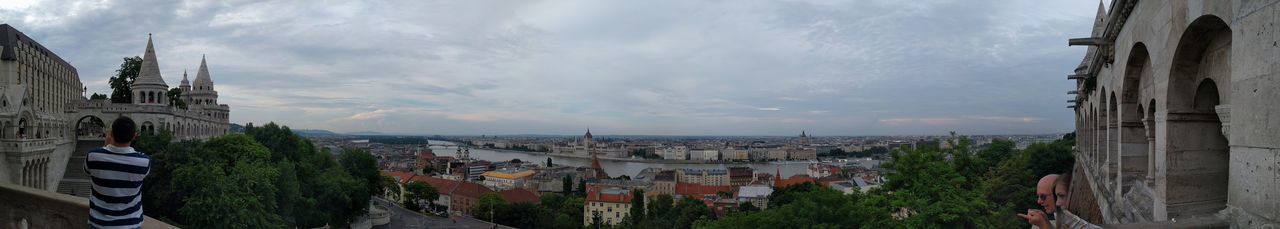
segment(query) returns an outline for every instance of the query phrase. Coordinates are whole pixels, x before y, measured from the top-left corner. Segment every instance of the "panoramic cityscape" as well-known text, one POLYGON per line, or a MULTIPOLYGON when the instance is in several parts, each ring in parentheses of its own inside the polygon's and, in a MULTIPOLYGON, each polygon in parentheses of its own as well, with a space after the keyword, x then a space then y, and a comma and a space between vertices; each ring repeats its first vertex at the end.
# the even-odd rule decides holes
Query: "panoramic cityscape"
POLYGON ((811 0, 701 2, 675 1, 358 1, 336 2, 296 1, 25 0, 0 2, 0 223, 4 228, 725 228, 1280 228, 1280 143, 1280 32, 1280 1, 833 1, 811 0))

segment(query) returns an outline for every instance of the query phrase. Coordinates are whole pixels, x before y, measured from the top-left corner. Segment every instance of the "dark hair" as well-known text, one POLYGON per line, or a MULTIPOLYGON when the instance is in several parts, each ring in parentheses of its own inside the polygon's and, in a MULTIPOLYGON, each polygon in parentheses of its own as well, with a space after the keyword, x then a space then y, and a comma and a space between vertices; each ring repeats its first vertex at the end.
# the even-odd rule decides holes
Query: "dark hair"
POLYGON ((1062 173, 1059 177, 1057 182, 1054 182, 1060 184, 1065 184, 1069 186, 1071 182, 1072 176, 1071 176, 1073 171, 1069 171, 1062 173))
POLYGON ((129 144, 133 139, 137 131, 135 122, 131 118, 122 116, 113 121, 111 126, 110 133, 116 143, 121 144, 129 144))

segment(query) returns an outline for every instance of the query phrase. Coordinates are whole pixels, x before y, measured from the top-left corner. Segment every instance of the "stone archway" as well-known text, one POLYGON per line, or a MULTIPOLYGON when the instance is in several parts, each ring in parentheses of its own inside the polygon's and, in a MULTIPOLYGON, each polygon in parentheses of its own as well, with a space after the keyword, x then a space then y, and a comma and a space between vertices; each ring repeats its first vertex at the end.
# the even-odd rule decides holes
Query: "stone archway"
POLYGON ((76 140, 100 140, 105 139, 107 128, 105 121, 97 116, 87 115, 77 119, 75 126, 76 136, 76 140))
POLYGON ((1214 213, 1226 207, 1229 175, 1229 154, 1228 141, 1222 130, 1224 123, 1219 117, 1218 107, 1229 103, 1230 99, 1217 92, 1229 90, 1230 75, 1231 29, 1223 20, 1215 16, 1209 15, 1195 19, 1183 34, 1174 53, 1168 84, 1164 133, 1158 134, 1165 137, 1165 174, 1163 182, 1158 180, 1157 185, 1163 184, 1168 218, 1184 218, 1190 216, 1214 213), (1216 82, 1229 82, 1222 85, 1216 82))
POLYGON ((1118 197, 1121 184, 1119 179, 1120 175, 1120 147, 1119 140, 1120 134, 1118 101, 1116 95, 1116 91, 1113 90, 1106 94, 1107 104, 1106 135, 1107 157, 1105 165, 1107 169, 1105 169, 1109 188, 1116 190, 1118 197))
POLYGON ((1147 50, 1145 44, 1139 42, 1134 45, 1129 54, 1121 87, 1121 92, 1119 98, 1119 122, 1118 143, 1120 172, 1117 179, 1122 188, 1115 191, 1119 194, 1128 192, 1135 181, 1144 180, 1148 172, 1148 163, 1150 144, 1147 137, 1144 119, 1146 115, 1144 107, 1140 104, 1141 98, 1152 96, 1142 94, 1142 88, 1147 88, 1152 81, 1153 75, 1147 50))
POLYGON ((150 135, 155 134, 154 130, 154 124, 149 121, 144 121, 140 126, 140 132, 144 134, 145 135, 150 135))
POLYGON ((1103 190, 1106 190, 1110 183, 1108 174, 1110 174, 1109 167, 1110 162, 1109 160, 1110 152, 1108 143, 1108 98, 1106 88, 1102 86, 1097 97, 1098 101, 1098 107, 1096 107, 1096 119, 1094 125, 1095 129, 1095 139, 1094 143, 1096 152, 1095 164, 1100 171, 1096 175, 1103 190))

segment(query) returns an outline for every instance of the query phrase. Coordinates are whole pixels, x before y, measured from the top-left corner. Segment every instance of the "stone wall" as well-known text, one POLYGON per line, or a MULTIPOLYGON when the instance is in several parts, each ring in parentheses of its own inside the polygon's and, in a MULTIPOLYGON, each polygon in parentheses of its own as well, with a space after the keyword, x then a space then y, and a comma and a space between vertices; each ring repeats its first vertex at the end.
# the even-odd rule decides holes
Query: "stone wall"
MULTIPOLYGON (((17 229, 34 228, 83 228, 87 226, 89 211, 88 199, 31 188, 12 184, 0 183, 0 207, 0 228, 13 228, 17 229)), ((146 217, 142 228, 177 228, 160 221, 146 217)), ((162 211, 165 209, 146 209, 150 211, 162 211)))
POLYGON ((1076 107, 1078 142, 1078 165, 1082 165, 1105 223, 1140 223, 1144 221, 1160 221, 1219 218, 1238 228, 1280 225, 1280 200, 1273 191, 1280 190, 1280 122, 1280 47, 1280 31, 1274 26, 1280 19, 1280 0, 1193 1, 1189 0, 1152 1, 1117 0, 1100 15, 1089 45, 1094 46, 1076 73, 1085 75, 1079 83, 1076 107))

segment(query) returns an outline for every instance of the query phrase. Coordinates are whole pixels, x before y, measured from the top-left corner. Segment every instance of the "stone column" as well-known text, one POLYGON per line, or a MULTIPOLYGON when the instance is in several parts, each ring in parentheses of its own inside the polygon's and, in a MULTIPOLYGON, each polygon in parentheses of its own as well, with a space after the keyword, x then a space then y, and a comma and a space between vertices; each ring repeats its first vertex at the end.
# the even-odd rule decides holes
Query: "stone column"
MULTIPOLYGON (((1119 146, 1120 152, 1119 165, 1120 171, 1117 179, 1122 187, 1129 187, 1135 183, 1130 181, 1139 180, 1146 175, 1144 170, 1147 168, 1147 161, 1150 145, 1147 141, 1143 122, 1139 121, 1125 121, 1120 123, 1120 142, 1119 146)), ((1121 194, 1129 189, 1122 189, 1121 194)))
MULTIPOLYGON (((1084 162, 1091 158, 1091 153, 1088 140, 1090 135, 1090 129, 1087 117, 1082 117, 1079 124, 1077 124, 1077 144, 1079 151, 1081 162, 1084 162)), ((1083 163, 1082 166, 1088 166, 1088 163, 1083 163)))
POLYGON ((36 187, 39 189, 44 189, 46 180, 47 162, 43 160, 39 164, 37 173, 37 177, 38 183, 37 181, 36 187))
POLYGON ((1147 170, 1145 178, 1145 183, 1150 187, 1154 184, 1154 180, 1156 167, 1155 158, 1156 149, 1155 120, 1151 117, 1146 117, 1142 120, 1145 130, 1145 135, 1148 143, 1147 170))
POLYGON ((1227 138, 1230 143, 1230 130, 1229 126, 1230 118, 1230 104, 1224 104, 1215 106, 1215 110, 1219 118, 1222 127, 1221 130, 1223 136, 1227 138))
POLYGON ((1105 190, 1109 185, 1109 181, 1107 174, 1110 174, 1110 169, 1108 165, 1110 162, 1109 158, 1110 154, 1110 148, 1107 143, 1109 135, 1109 128, 1108 124, 1109 120, 1105 111, 1099 113, 1098 121, 1096 124, 1096 136, 1097 156, 1098 156, 1096 165, 1098 168, 1096 176, 1099 184, 1103 186, 1101 189, 1105 190))

